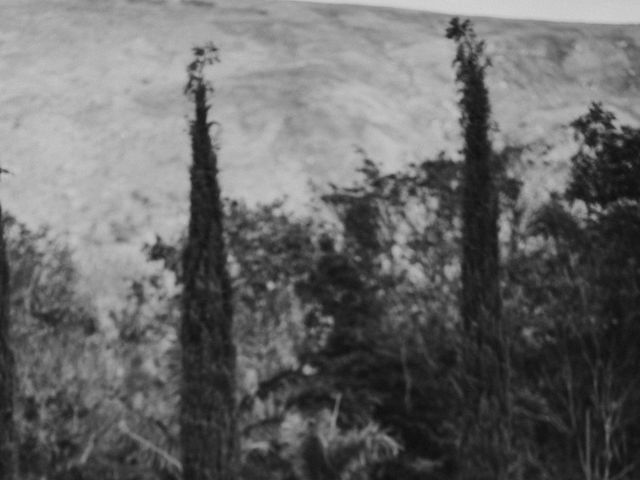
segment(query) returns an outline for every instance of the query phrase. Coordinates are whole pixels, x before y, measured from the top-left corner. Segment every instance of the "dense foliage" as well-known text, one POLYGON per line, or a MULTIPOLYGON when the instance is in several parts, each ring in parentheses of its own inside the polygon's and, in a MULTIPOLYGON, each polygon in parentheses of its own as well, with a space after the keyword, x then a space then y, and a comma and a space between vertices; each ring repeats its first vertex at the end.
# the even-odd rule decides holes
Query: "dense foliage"
POLYGON ((468 462, 461 474, 462 478, 507 480, 511 443, 510 354, 501 302, 498 236, 498 164, 495 160, 490 138, 490 102, 485 80, 485 70, 489 63, 484 51, 484 43, 478 40, 470 21, 461 22, 454 17, 447 30, 447 37, 455 41, 457 48, 454 64, 460 91, 461 126, 463 131, 462 228, 461 278, 462 282, 460 305, 464 331, 461 356, 464 360, 465 378, 472 381, 464 383, 468 403, 476 405, 476 411, 470 411, 460 426, 462 433, 462 460, 468 462), (486 458, 487 468, 481 470, 473 459, 475 455, 486 458))
POLYGON ((15 382, 14 359, 10 339, 11 318, 10 313, 10 275, 6 247, 2 209, 0 207, 0 480, 14 480, 16 471, 15 447, 14 401, 13 396, 15 382))
POLYGON ((191 182, 189 227, 184 250, 182 279, 183 287, 180 330, 180 343, 182 358, 180 412, 180 436, 182 451, 182 474, 191 480, 237 480, 238 456, 235 400, 236 390, 236 354, 232 331, 233 319, 231 284, 228 274, 220 187, 217 179, 218 167, 217 154, 210 136, 208 93, 213 89, 204 77, 204 67, 217 61, 217 49, 212 45, 194 48, 195 59, 188 67, 189 80, 185 91, 193 97, 195 108, 195 117, 191 123, 192 163, 190 173, 191 182))

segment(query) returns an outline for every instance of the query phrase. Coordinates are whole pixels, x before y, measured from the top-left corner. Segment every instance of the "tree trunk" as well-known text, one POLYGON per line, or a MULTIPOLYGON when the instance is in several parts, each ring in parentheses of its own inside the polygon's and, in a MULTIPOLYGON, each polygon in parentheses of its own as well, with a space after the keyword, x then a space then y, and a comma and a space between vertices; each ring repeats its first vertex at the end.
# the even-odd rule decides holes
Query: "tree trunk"
POLYGON ((184 255, 184 275, 183 316, 180 335, 183 361, 183 372, 181 418, 181 438, 183 453, 183 479, 188 480, 235 480, 237 473, 237 444, 235 401, 235 351, 232 335, 231 285, 226 268, 226 256, 223 235, 223 214, 217 177, 217 157, 209 135, 207 96, 208 88, 201 75, 204 63, 200 57, 198 75, 190 80, 190 91, 194 97, 196 117, 191 126, 193 162, 191 169, 191 212, 187 244, 184 255))
POLYGON ((10 275, 4 235, 4 226, 1 207, 0 209, 0 480, 14 480, 16 464, 15 449, 15 431, 13 417, 14 361, 10 343, 9 277, 10 275))

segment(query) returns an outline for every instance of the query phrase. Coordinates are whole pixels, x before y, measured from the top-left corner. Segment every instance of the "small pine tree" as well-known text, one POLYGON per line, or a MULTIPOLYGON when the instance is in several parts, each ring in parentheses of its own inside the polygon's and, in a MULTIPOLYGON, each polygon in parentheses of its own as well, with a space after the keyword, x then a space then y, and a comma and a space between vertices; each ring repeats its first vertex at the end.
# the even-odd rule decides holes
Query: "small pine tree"
POLYGON ((217 176, 217 156, 209 134, 207 95, 213 90, 203 76, 204 67, 217 61, 217 49, 212 44, 194 49, 195 59, 188 68, 189 80, 185 90, 195 101, 195 118, 191 124, 191 134, 193 161, 191 169, 191 205, 188 237, 183 260, 184 289, 183 294, 183 315, 180 337, 183 354, 183 372, 181 414, 181 437, 184 479, 192 480, 236 480, 238 468, 238 447, 235 400, 235 376, 236 362, 232 331, 231 286, 226 264, 226 254, 223 233, 223 213, 217 176))
POLYGON ((0 207, 0 480, 13 480, 15 476, 16 459, 15 454, 15 431, 13 417, 14 361, 9 338, 10 324, 9 297, 9 267, 7 257, 2 211, 0 207))

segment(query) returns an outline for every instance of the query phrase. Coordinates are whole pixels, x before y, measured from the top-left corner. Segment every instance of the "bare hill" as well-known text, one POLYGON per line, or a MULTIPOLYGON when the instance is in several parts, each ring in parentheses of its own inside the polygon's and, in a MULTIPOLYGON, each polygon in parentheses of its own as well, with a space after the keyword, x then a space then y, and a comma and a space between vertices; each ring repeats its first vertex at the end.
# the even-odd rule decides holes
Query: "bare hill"
MULTIPOLYGON (((220 122, 221 170, 225 194, 257 201, 288 195, 297 209, 309 198, 308 182, 348 181, 360 160, 354 149, 359 146, 390 169, 444 150, 455 154, 459 147, 457 112, 452 66, 453 45, 443 37, 448 16, 378 8, 321 5, 261 0, 224 0, 198 4, 80 0, 2 0, 0 20, 0 163, 14 174, 3 179, 0 196, 8 209, 31 224, 49 223, 59 232, 67 232, 91 281, 91 289, 101 290, 140 260, 139 245, 154 232, 173 235, 186 225, 189 143, 187 133, 188 101, 181 95, 191 46, 213 40, 221 50, 222 63, 213 70, 216 93, 212 115, 220 122)), ((530 194, 557 186, 571 147, 567 123, 584 111, 591 100, 602 100, 629 123, 640 120, 640 28, 475 19, 477 32, 486 39, 493 62, 489 81, 499 142, 548 143, 556 147, 546 155, 549 164, 530 175, 530 194)))

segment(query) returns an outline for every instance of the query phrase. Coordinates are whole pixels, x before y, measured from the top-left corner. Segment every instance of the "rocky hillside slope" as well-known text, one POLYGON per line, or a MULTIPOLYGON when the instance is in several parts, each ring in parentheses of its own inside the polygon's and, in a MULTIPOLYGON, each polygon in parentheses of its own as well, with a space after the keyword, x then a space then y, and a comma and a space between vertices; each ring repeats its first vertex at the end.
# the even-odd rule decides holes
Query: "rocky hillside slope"
MULTIPOLYGON (((452 65, 453 45, 443 37, 448 16, 380 8, 312 4, 270 0, 217 0, 212 3, 166 3, 107 0, 1 0, 0 5, 0 164, 12 172, 0 185, 3 205, 31 225, 50 223, 57 232, 66 232, 95 290, 101 291, 140 260, 139 246, 155 232, 170 236, 184 228, 187 210, 189 146, 187 131, 188 101, 181 95, 191 46, 212 40, 220 47, 222 60, 212 75, 217 89, 212 114, 221 125, 218 133, 223 187, 227 195, 258 201, 288 195, 294 208, 302 208, 309 197, 309 183, 348 182, 360 160, 356 146, 391 169, 445 150, 455 155, 460 146, 452 65)), ((489 82, 498 131, 497 142, 544 143, 555 145, 529 179, 531 196, 554 187, 561 179, 562 165, 572 150, 567 123, 586 110, 589 101, 600 100, 616 111, 624 122, 640 121, 640 28, 512 21, 475 18, 477 32, 486 39, 493 62, 489 82)))

